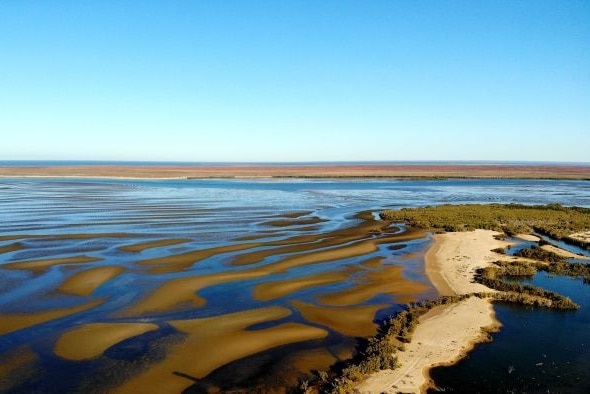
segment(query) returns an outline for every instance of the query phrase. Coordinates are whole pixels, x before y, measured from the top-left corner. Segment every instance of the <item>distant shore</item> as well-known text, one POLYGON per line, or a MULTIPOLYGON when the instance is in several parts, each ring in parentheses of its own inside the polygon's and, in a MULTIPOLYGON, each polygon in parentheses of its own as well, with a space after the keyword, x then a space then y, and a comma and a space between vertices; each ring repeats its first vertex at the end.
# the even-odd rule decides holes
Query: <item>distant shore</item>
POLYGON ((35 166, 0 166, 0 177, 30 177, 135 179, 175 179, 244 178, 399 178, 422 179, 466 178, 513 179, 559 179, 590 180, 590 166, 576 165, 542 165, 482 164, 320 164, 250 165, 238 164, 214 165, 196 165, 85 165, 35 166))

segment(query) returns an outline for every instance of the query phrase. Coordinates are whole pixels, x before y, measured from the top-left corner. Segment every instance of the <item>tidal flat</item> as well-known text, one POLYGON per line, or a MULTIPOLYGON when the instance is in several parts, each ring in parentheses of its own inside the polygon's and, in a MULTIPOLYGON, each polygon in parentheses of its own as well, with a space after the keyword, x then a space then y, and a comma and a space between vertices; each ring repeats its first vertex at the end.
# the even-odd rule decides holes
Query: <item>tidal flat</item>
POLYGON ((432 242, 428 232, 377 219, 383 209, 454 203, 521 202, 541 204, 557 202, 567 205, 589 206, 590 191, 585 181, 509 180, 355 181, 337 180, 166 180, 2 179, 0 195, 0 391, 19 393, 35 391, 53 392, 108 391, 129 392, 140 386, 146 392, 197 392, 259 389, 268 392, 281 392, 351 354, 357 336, 371 336, 377 328, 377 322, 402 308, 407 302, 436 297, 438 293, 425 273, 424 256, 432 242))

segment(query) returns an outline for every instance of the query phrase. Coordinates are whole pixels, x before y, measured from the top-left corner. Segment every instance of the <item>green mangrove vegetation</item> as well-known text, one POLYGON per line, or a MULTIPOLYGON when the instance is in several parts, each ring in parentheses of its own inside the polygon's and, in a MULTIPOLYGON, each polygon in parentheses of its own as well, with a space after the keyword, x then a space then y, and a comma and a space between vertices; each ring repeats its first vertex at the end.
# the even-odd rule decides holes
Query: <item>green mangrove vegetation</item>
POLYGON ((488 229, 503 232, 509 235, 536 232, 571 244, 590 249, 590 243, 579 239, 571 238, 572 234, 590 230, 590 209, 579 207, 565 207, 559 204, 554 204, 529 206, 520 204, 475 204, 428 206, 420 208, 405 208, 398 210, 385 210, 380 215, 383 220, 404 222, 411 226, 440 231, 468 231, 476 229, 488 229))
POLYGON ((514 257, 515 256, 551 262, 558 262, 567 260, 567 258, 559 255, 553 252, 543 249, 539 246, 536 245, 531 247, 522 249, 514 253, 514 257))

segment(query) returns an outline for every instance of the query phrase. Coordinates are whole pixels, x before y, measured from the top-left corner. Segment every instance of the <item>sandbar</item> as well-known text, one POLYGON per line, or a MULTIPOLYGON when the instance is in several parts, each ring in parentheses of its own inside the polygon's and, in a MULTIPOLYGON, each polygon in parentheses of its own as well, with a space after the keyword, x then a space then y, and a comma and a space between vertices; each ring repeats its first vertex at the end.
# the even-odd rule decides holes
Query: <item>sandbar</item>
POLYGON ((260 301, 267 301, 282 297, 301 290, 317 286, 341 282, 345 280, 349 277, 350 272, 346 271, 339 271, 335 272, 329 272, 298 278, 265 282, 260 284, 256 285, 253 291, 253 299, 260 301))
POLYGON ((296 323, 285 323, 269 328, 257 330, 247 329, 253 325, 284 318, 292 314, 289 309, 281 307, 271 307, 262 309, 251 310, 207 318, 170 321, 171 325, 186 335, 186 340, 171 346, 165 359, 130 379, 113 391, 117 393, 158 392, 181 392, 193 384, 195 379, 203 378, 217 368, 231 362, 268 349, 287 344, 322 338, 328 335, 327 331, 318 328, 296 323))
POLYGON ((75 274, 59 286, 58 290, 62 292, 82 296, 88 296, 97 288, 104 283, 105 283, 124 272, 123 267, 117 266, 106 266, 104 267, 98 267, 86 270, 75 274))
POLYGON ((60 337, 56 344, 54 351, 58 356, 71 360, 81 360, 94 358, 99 356, 106 350, 112 346, 126 339, 151 331, 158 329, 158 325, 146 323, 93 323, 84 325, 67 332, 60 337))
POLYGON ((405 350, 397 354, 399 366, 396 370, 384 370, 372 375, 358 387, 361 393, 423 393, 429 380, 427 370, 435 366, 451 364, 465 355, 474 345, 486 337, 483 329, 490 331, 497 326, 494 316, 492 305, 488 300, 472 297, 456 304, 436 307, 419 318, 420 322, 413 335, 412 342, 406 345, 405 350))
POLYGON ((0 314, 0 335, 2 335, 15 331, 53 320, 87 310, 102 304, 103 300, 97 300, 92 302, 78 306, 69 308, 57 309, 39 312, 35 312, 18 314, 0 314))
POLYGON ((579 259, 584 260, 590 260, 590 257, 576 254, 558 247, 556 247, 552 245, 544 245, 540 247, 545 250, 556 254, 562 257, 569 258, 579 259))
POLYGON ((55 265, 66 264, 80 264, 99 261, 103 259, 94 257, 86 256, 74 256, 72 257, 63 258, 45 259, 18 261, 4 264, 0 267, 8 269, 28 270, 35 271, 42 271, 50 267, 55 265))
POLYGON ((377 326, 373 322, 377 311, 388 306, 384 304, 378 305, 328 308, 298 301, 292 301, 291 304, 300 312, 304 319, 312 323, 328 327, 345 335, 353 337, 366 337, 376 335, 377 326))
POLYGON ((422 292, 428 289, 427 285, 402 277, 403 266, 389 266, 384 268, 368 272, 362 278, 359 284, 341 291, 326 294, 318 297, 319 302, 325 305, 338 306, 357 305, 367 301, 379 294, 385 294, 396 295, 401 294, 408 297, 408 295, 422 292))
MULTIPOLYGON (((424 393, 429 384, 428 371, 435 366, 452 364, 460 359, 477 343, 487 338, 487 333, 498 328, 500 324, 495 318, 493 307, 490 300, 472 297, 455 304, 438 306, 422 316, 410 343, 405 345, 405 349, 396 354, 400 365, 397 369, 381 371, 372 375, 358 386, 360 393, 424 393)), ((488 230, 477 230, 468 232, 447 233, 433 235, 434 243, 425 256, 427 274, 441 295, 467 294, 475 292, 492 292, 489 288, 472 281, 476 269, 487 265, 503 256, 490 250, 507 246, 509 242, 495 239, 496 232, 488 230)))
POLYGON ((129 245, 122 246, 117 249, 129 252, 138 253, 143 251, 149 249, 157 247, 176 245, 192 241, 189 239, 164 239, 162 240, 152 241, 129 245))
POLYGON ((9 253, 15 251, 20 250, 24 248, 24 246, 22 243, 18 242, 16 242, 3 246, 0 247, 0 254, 9 253))

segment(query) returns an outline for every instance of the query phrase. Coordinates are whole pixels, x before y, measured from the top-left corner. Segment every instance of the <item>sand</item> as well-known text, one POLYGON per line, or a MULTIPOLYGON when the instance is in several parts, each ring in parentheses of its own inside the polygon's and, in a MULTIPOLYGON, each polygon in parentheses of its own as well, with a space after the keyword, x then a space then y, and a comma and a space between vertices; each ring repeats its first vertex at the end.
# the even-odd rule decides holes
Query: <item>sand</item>
POLYGON ((509 246, 511 242, 497 240, 492 237, 499 233, 488 230, 475 230, 476 231, 438 234, 433 236, 435 244, 427 251, 425 258, 426 262, 426 271, 429 278, 442 295, 466 294, 476 292, 489 292, 490 289, 472 280, 477 269, 482 268, 497 260, 504 259, 506 256, 490 250, 509 246))
POLYGON ((56 344, 54 351, 60 357, 76 361, 95 358, 99 356, 106 350, 112 346, 126 339, 154 330, 158 329, 158 325, 145 323, 93 323, 84 325, 67 332, 60 337, 56 344))
POLYGON ((547 251, 552 252, 560 256, 567 258, 571 258, 585 260, 590 260, 590 257, 586 256, 579 255, 563 249, 561 248, 550 245, 545 245, 541 246, 541 248, 547 251))
POLYGON ((68 264, 80 264, 99 261, 102 259, 88 256, 75 256, 73 257, 62 258, 48 259, 44 259, 21 261, 13 262, 1 265, 1 267, 7 269, 17 269, 21 270, 42 271, 55 265, 68 264))
POLYGON ((525 241, 538 242, 540 241, 540 238, 537 236, 530 234, 518 234, 514 237, 525 241))
MULTIPOLYGON (((139 315, 147 313, 160 313, 174 309, 201 307, 206 304, 206 300, 195 293, 202 289, 223 283, 263 277, 275 274, 282 274, 293 268, 303 266, 345 259, 365 255, 377 251, 380 244, 398 242, 419 238, 424 235, 424 231, 412 231, 407 233, 392 235, 385 235, 375 238, 364 239, 344 246, 340 246, 330 249, 289 256, 279 261, 255 268, 190 277, 186 277, 170 280, 144 299, 124 311, 124 315, 139 315)), ((259 290, 258 297, 266 298, 259 290)), ((204 253, 209 253, 213 249, 209 249, 204 253)), ((315 247, 322 247, 321 243, 315 247)), ((198 253, 203 251, 189 252, 198 253)))
POLYGON ((24 248, 23 244, 19 242, 14 242, 16 243, 13 243, 3 246, 0 247, 0 254, 9 253, 11 252, 20 250, 24 248))
MULTIPOLYGON (((358 386, 360 393, 423 393, 429 385, 428 371, 434 366, 452 364, 464 356, 474 345, 487 337, 486 332, 499 328, 499 323, 495 318, 491 301, 472 297, 459 303, 436 307, 422 317, 410 343, 397 355, 400 367, 394 370, 385 370, 372 375, 358 386)), ((428 276, 441 294, 446 295, 465 294, 482 291, 490 292, 488 288, 472 281, 475 269, 485 266, 503 256, 491 251, 496 248, 508 246, 508 242, 494 239, 496 232, 485 230, 476 230, 471 232, 449 233, 433 235, 434 243, 426 254, 426 269, 428 276)))
POLYGON ((89 303, 74 307, 68 308, 50 310, 46 311, 17 314, 0 314, 0 335, 3 335, 15 331, 53 320, 87 310, 102 304, 103 300, 98 300, 89 303))
POLYGON ((58 291, 81 296, 89 296, 97 288, 104 283, 105 283, 124 272, 123 267, 117 266, 107 266, 103 267, 98 267, 86 270, 75 274, 58 287, 58 291))
POLYGON ((586 242, 590 242, 590 231, 586 231, 588 232, 583 232, 572 234, 571 233, 570 238, 586 242))
POLYGON ((260 301, 267 301, 283 297, 295 292, 312 287, 325 285, 345 281, 349 276, 351 272, 344 270, 341 271, 329 272, 291 279, 264 282, 255 286, 253 292, 253 299, 260 301))
POLYGON ((332 308, 322 307, 298 301, 292 301, 291 303, 301 314, 305 320, 312 323, 324 326, 348 336, 355 337, 366 337, 376 335, 377 326, 373 322, 376 312, 388 306, 387 304, 365 306, 345 307, 332 308))
POLYGON ((161 240, 139 243, 138 244, 122 246, 117 249, 129 252, 138 253, 148 249, 165 246, 169 246, 176 245, 192 241, 189 239, 165 239, 161 240))
POLYGON ((459 303, 448 306, 436 307, 421 317, 410 344, 406 345, 406 350, 398 353, 398 361, 401 366, 395 370, 385 370, 372 375, 359 386, 359 392, 364 393, 398 393, 419 393, 423 392, 428 381, 427 370, 434 366, 449 364, 461 358, 473 347, 474 343, 480 342, 486 336, 481 329, 486 328, 490 330, 496 326, 492 305, 486 300, 472 297, 459 303))
MULTIPOLYGON (((389 294, 394 296, 401 294, 405 295, 419 293, 430 288, 424 284, 402 277, 403 266, 389 266, 384 268, 368 272, 359 279, 359 283, 350 288, 347 288, 341 291, 329 293, 318 297, 318 301, 324 305, 337 306, 344 306, 361 304, 371 299, 379 294, 389 294)), ((403 302, 408 302, 407 296, 403 302)), ((410 301, 417 301, 413 297, 410 301)))
POLYGON ((262 308, 207 318, 170 321, 172 326, 186 335, 185 340, 172 346, 169 350, 165 359, 151 366, 138 375, 131 378, 115 390, 116 393, 139 393, 181 392, 193 384, 195 380, 206 376, 215 369, 228 363, 268 349, 287 344, 322 338, 328 335, 327 331, 317 328, 295 323, 284 323, 269 328, 253 330, 247 328, 254 325, 284 318, 291 314, 290 309, 279 307, 262 308))

